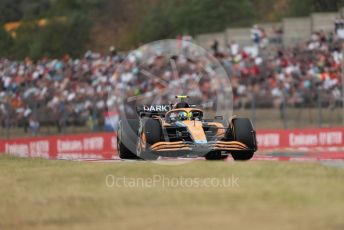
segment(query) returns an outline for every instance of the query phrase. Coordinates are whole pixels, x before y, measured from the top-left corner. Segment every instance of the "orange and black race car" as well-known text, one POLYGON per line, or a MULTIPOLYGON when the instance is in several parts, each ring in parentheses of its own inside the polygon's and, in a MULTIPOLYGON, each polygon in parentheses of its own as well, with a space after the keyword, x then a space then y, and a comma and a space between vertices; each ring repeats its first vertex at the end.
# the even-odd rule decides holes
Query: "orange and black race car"
POLYGON ((226 122, 220 115, 211 120, 207 120, 203 119, 203 110, 199 109, 194 106, 190 106, 185 100, 188 96, 177 96, 181 101, 175 105, 158 105, 142 106, 136 109, 140 119, 122 119, 119 123, 117 137, 118 150, 120 158, 125 159, 135 159, 156 160, 159 156, 168 157, 204 157, 208 160, 219 160, 226 159, 230 153, 235 160, 248 160, 252 158, 254 153, 257 149, 256 135, 251 122, 248 118, 233 117, 226 122))

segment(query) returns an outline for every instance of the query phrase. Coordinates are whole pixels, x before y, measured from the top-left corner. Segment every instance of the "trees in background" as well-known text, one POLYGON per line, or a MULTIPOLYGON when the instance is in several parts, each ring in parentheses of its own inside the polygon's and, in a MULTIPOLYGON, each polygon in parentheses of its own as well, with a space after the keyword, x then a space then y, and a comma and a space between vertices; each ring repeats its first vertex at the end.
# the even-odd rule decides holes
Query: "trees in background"
POLYGON ((147 9, 146 16, 138 26, 137 31, 141 41, 149 41, 169 37, 173 37, 181 33, 188 33, 192 35, 210 32, 220 31, 229 26, 239 26, 246 25, 253 21, 255 14, 253 9, 252 1, 248 0, 243 0, 239 1, 235 0, 229 0, 225 1, 221 0, 201 0, 203 1, 191 0, 186 1, 180 0, 167 0, 163 1, 159 1, 147 9))
POLYGON ((7 33, 1 26, 0 31, 0 57, 8 57, 10 55, 9 52, 9 47, 13 47, 13 42, 14 42, 12 38, 9 33, 7 33))
POLYGON ((313 12, 332 11, 338 11, 339 8, 344 6, 344 4, 343 0, 301 0, 303 1, 297 0, 289 0, 289 11, 292 16, 304 16, 308 15, 313 12))
POLYGON ((124 0, 0 0, 0 24, 15 21, 21 21, 21 25, 16 31, 16 37, 12 37, 0 27, 0 57, 9 57, 15 59, 21 59, 27 56, 36 59, 43 56, 54 57, 60 57, 65 54, 78 57, 90 46, 94 49, 111 45, 126 49, 134 47, 141 43, 166 38, 174 37, 178 34, 187 33, 191 35, 221 31, 227 27, 248 26, 255 22, 275 21, 287 16, 303 16, 315 11, 337 11, 342 5, 342 0, 227 0, 134 0, 130 1, 124 0), (47 24, 43 26, 36 25, 37 19, 47 18, 47 24), (66 20, 59 20, 62 16, 66 20))
POLYGON ((142 20, 137 29, 140 40, 144 42, 168 37, 172 37, 179 33, 188 33, 192 35, 201 33, 205 33, 221 31, 227 27, 249 26, 256 22, 278 21, 287 16, 308 16, 311 12, 333 11, 337 11, 340 7, 344 6, 343 0, 256 0, 204 0, 200 1, 194 0, 166 0, 162 1, 158 1, 147 10, 146 17, 142 20))
POLYGON ((74 57, 78 57, 83 54, 89 39, 89 32, 90 24, 88 19, 85 15, 78 13, 68 15, 70 16, 66 18, 50 18, 45 27, 41 27, 30 21, 23 23, 16 32, 16 36, 13 43, 10 56, 12 58, 17 58, 21 59, 27 57, 38 59, 44 56, 55 58, 59 58, 66 54, 68 54, 74 57))
POLYGON ((21 59, 28 57, 38 59, 44 56, 55 58, 59 58, 66 54, 77 57, 83 54, 89 41, 91 24, 88 15, 88 11, 92 4, 98 1, 92 1, 70 0, 15 0, 12 2, 16 2, 16 9, 10 0, 4 0, 0 5, 0 9, 3 9, 2 6, 11 6, 12 12, 2 18, 2 22, 8 22, 14 19, 19 19, 21 23, 18 29, 16 29, 14 38, 12 37, 1 28, 0 33, 0 55, 14 59, 21 59), (39 19, 45 19, 46 22, 43 26, 38 24, 39 19))

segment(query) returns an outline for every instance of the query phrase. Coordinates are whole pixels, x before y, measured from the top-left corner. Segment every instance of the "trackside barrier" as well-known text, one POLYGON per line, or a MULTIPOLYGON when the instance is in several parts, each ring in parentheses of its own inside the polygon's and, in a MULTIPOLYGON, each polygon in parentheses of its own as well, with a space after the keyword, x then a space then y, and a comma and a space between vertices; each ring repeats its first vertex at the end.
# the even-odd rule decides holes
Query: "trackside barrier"
POLYGON ((257 136, 258 148, 263 150, 268 149, 299 148, 319 148, 340 147, 344 147, 344 126, 339 128, 324 128, 306 129, 284 130, 263 130, 257 131, 257 136))
POLYGON ((92 133, 88 134, 83 134, 54 136, 31 138, 20 138, 4 140, 0 140, 0 152, 23 157, 40 157, 54 159, 79 159, 86 158, 111 159, 117 155, 117 144, 116 135, 113 133, 92 133))
MULTIPOLYGON (((52 159, 85 159, 89 158, 100 159, 111 159, 117 156, 117 145, 115 133, 92 133, 88 134, 65 135, 29 138, 20 138, 0 140, 0 152, 23 157, 40 157, 52 159)), ((294 149, 305 149, 309 150, 316 149, 344 149, 344 127, 338 128, 327 128, 309 129, 287 130, 261 130, 257 131, 257 135, 258 147, 260 152, 285 149, 293 150, 294 149)))

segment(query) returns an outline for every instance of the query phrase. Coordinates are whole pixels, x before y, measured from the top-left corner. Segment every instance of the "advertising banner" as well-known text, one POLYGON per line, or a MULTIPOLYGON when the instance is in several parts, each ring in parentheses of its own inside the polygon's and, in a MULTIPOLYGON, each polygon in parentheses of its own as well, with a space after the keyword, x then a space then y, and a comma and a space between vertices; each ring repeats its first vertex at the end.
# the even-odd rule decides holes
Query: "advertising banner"
MULTIPOLYGON (((114 159, 117 155, 117 141, 115 132, 110 132, 106 133, 97 133, 66 135, 61 135, 42 137, 4 139, 0 140, 0 152, 23 157, 38 157, 54 159, 81 159, 85 158, 104 159, 114 159)), ((344 128, 320 128, 316 129, 275 130, 257 130, 257 136, 258 148, 260 152, 265 151, 288 149, 327 149, 334 149, 344 147, 344 128)))

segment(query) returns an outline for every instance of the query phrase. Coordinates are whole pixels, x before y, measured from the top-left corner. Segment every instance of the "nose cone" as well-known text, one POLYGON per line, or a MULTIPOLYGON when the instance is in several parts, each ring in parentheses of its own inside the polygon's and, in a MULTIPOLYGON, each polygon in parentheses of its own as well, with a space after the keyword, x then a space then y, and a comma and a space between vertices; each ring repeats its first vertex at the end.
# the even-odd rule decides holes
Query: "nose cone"
POLYGON ((187 128, 193 139, 196 144, 206 144, 207 142, 206 136, 204 130, 203 131, 203 126, 201 121, 192 121, 186 120, 188 121, 183 121, 183 123, 187 128))

